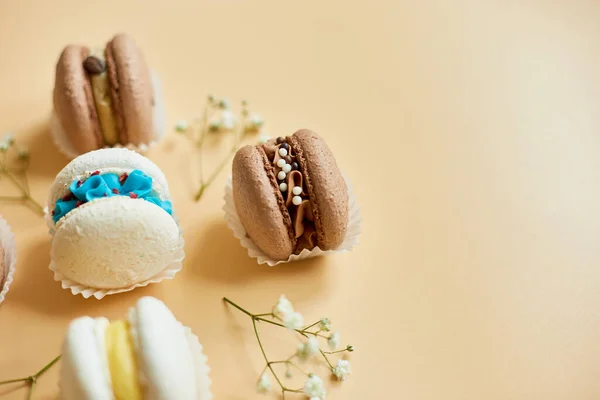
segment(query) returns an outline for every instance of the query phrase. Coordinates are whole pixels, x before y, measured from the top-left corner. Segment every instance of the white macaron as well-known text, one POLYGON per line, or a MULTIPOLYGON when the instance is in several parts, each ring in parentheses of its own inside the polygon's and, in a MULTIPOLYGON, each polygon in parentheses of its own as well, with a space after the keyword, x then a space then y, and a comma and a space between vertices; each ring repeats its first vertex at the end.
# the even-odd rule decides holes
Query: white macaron
POLYGON ((209 369, 198 338, 189 329, 178 322, 163 302, 151 297, 143 297, 129 312, 127 321, 109 321, 105 318, 81 317, 71 322, 63 345, 60 378, 61 398, 65 400, 107 400, 123 398, 134 400, 211 400, 209 369))
POLYGON ((183 255, 183 241, 177 221, 172 211, 167 181, 160 168, 143 156, 127 149, 113 148, 89 152, 71 161, 57 176, 49 194, 47 206, 49 211, 46 220, 52 235, 51 268, 62 281, 81 287, 109 290, 132 288, 150 280, 175 263, 180 266, 183 255))

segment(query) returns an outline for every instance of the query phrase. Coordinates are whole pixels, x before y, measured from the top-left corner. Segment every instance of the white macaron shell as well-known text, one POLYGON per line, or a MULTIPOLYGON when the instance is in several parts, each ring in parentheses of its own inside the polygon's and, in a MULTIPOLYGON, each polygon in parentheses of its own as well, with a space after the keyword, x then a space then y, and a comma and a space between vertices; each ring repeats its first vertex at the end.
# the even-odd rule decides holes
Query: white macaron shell
POLYGON ((181 250, 180 231, 173 217, 157 205, 142 199, 134 199, 124 196, 115 196, 96 200, 84 204, 71 212, 58 222, 52 242, 51 257, 57 272, 67 279, 92 288, 109 289, 124 288, 148 280, 168 266, 177 257, 181 250))
POLYGON ((153 189, 162 200, 169 200, 169 193, 168 184, 166 178, 158 166, 147 158, 133 151, 123 148, 112 148, 96 150, 82 155, 73 160, 59 172, 51 188, 47 202, 47 206, 49 211, 53 210, 58 199, 62 198, 69 193, 69 187, 71 183, 77 180, 83 180, 96 170, 102 173, 110 172, 121 173, 126 172, 128 173, 136 169, 151 177, 153 181, 153 189))
POLYGON ((105 332, 108 325, 108 320, 104 318, 81 317, 71 322, 63 345, 59 385, 61 390, 61 399, 66 400, 114 400, 105 344, 105 332))
POLYGON ((130 329, 136 349, 141 384, 144 389, 144 400, 202 400, 198 386, 194 356, 189 346, 186 331, 182 324, 176 320, 174 316, 164 303, 157 299, 150 297, 143 297, 129 313, 130 329))

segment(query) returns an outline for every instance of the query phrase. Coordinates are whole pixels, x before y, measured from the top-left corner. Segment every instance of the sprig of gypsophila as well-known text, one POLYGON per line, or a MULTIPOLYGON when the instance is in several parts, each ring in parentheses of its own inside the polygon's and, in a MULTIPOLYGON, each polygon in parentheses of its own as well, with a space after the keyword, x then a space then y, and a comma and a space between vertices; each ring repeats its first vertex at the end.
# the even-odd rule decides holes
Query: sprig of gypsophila
MULTIPOLYGON (((260 134, 264 121, 259 114, 249 112, 246 101, 241 101, 241 109, 239 118, 236 118, 232 111, 229 101, 225 99, 217 99, 211 95, 209 95, 203 111, 203 117, 193 120, 191 124, 184 120, 178 122, 175 128, 177 132, 182 134, 192 142, 198 150, 200 158, 199 168, 200 186, 194 198, 196 202, 200 200, 204 192, 213 182, 226 165, 231 156, 239 149, 241 144, 246 137, 251 134, 260 134), (202 154, 203 147, 206 138, 208 134, 217 134, 231 132, 235 135, 231 149, 226 156, 205 180, 204 176, 202 154)), ((261 134, 261 141, 264 142, 268 139, 261 134)))
POLYGON ((22 203, 42 215, 44 214, 43 207, 35 200, 31 196, 27 173, 30 162, 30 155, 27 149, 18 146, 12 134, 6 134, 0 141, 0 178, 5 177, 19 190, 20 195, 4 195, 0 196, 0 202, 9 203, 22 203))
POLYGON ((18 383, 22 382, 26 384, 29 388, 27 399, 28 400, 32 399, 33 391, 39 377, 48 370, 55 364, 60 360, 61 356, 59 355, 37 372, 34 374, 27 377, 0 381, 0 385, 4 385, 14 383, 18 383))
POLYGON ((324 400, 326 393, 322 378, 315 374, 305 371, 298 363, 313 357, 322 357, 332 374, 342 381, 350 375, 350 362, 345 359, 339 359, 335 365, 331 361, 331 356, 335 354, 355 351, 354 345, 347 345, 344 349, 339 349, 340 334, 336 332, 331 333, 331 321, 327 318, 323 318, 309 325, 304 325, 303 316, 295 311, 290 301, 283 294, 270 313, 253 314, 227 298, 223 298, 224 302, 234 307, 251 318, 256 338, 263 357, 266 364, 258 379, 257 388, 260 393, 268 393, 271 389, 271 383, 268 372, 274 377, 281 391, 282 397, 285 398, 286 393, 302 393, 312 400, 324 400), (258 330, 258 325, 260 321, 295 332, 302 340, 293 354, 284 360, 269 360, 258 330), (273 366, 282 363, 286 369, 286 377, 291 377, 291 367, 307 377, 302 388, 295 389, 287 387, 280 376, 276 372, 273 366), (328 344, 332 351, 324 351, 321 347, 319 339, 326 339, 328 344))

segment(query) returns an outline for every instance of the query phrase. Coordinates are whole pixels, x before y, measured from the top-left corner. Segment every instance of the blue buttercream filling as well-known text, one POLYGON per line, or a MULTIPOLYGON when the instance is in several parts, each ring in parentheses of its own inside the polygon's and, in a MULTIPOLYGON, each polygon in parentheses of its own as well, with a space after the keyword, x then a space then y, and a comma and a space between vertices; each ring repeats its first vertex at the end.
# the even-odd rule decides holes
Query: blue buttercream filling
POLYGON ((133 170, 121 185, 118 174, 110 173, 102 175, 94 175, 83 181, 74 181, 70 186, 70 191, 73 195, 57 200, 53 214, 54 223, 56 223, 64 216, 79 205, 101 198, 117 196, 127 196, 142 199, 155 204, 165 210, 168 214, 172 215, 172 206, 170 201, 162 201, 152 193, 152 178, 146 175, 139 170, 133 170))

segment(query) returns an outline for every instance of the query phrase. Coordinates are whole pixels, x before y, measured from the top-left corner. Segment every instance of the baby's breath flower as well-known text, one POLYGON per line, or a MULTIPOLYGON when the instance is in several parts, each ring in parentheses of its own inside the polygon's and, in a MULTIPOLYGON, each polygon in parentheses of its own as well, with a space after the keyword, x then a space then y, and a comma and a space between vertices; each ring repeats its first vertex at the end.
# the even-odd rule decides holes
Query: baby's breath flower
POLYGON ((221 122, 219 119, 215 118, 214 118, 210 120, 208 124, 209 130, 212 132, 216 132, 220 130, 221 128, 221 122))
POLYGON ((330 347, 332 350, 336 350, 338 348, 340 341, 340 334, 339 332, 335 332, 331 334, 328 339, 328 343, 330 347))
POLYGON ((234 115, 230 110, 226 109, 225 109, 221 112, 221 118, 220 122, 223 129, 228 130, 234 129, 236 120, 234 115))
POLYGON ((287 299, 285 295, 282 294, 273 309, 273 314, 277 317, 283 320, 285 316, 294 312, 294 309, 291 302, 287 299))
POLYGON ((14 144, 15 140, 14 135, 11 133, 7 133, 3 136, 2 141, 6 143, 10 146, 10 145, 14 144))
POLYGON ((300 313, 296 312, 291 312, 293 313, 287 314, 284 318, 284 325, 290 329, 294 329, 295 330, 300 329, 304 326, 304 322, 303 317, 300 313))
POLYGON ((183 133, 187 130, 189 126, 187 121, 185 120, 182 120, 178 121, 175 127, 176 131, 179 133, 183 133))
POLYGON ((259 143, 261 144, 265 144, 269 139, 270 141, 270 136, 266 134, 261 134, 259 137, 259 143))
POLYGON ((332 369, 332 373, 338 378, 338 380, 344 381, 351 373, 350 366, 350 364, 348 360, 338 360, 336 366, 332 369))
POLYGON ((306 360, 311 356, 317 354, 319 351, 319 344, 318 340, 314 337, 310 337, 307 342, 299 344, 297 353, 299 358, 302 360, 306 360))
POLYGON ((323 318, 319 323, 319 329, 322 331, 330 331, 331 327, 331 321, 328 319, 330 318, 323 318))
POLYGON ((1 143, 0 141, 0 152, 4 152, 8 151, 9 147, 9 144, 6 142, 2 141, 1 143))
POLYGON ((267 374, 265 373, 264 372, 262 376, 261 376, 257 385, 257 389, 259 393, 266 393, 270 391, 271 389, 271 383, 269 378, 267 374))
POLYGON ((325 399, 326 392, 323 386, 323 381, 318 375, 310 374, 304 385, 303 389, 306 395, 312 400, 314 399, 321 400, 325 399))
POLYGON ((262 126, 263 126, 264 122, 263 118, 258 114, 254 113, 252 113, 249 118, 247 123, 246 130, 250 132, 255 132, 259 131, 262 126))
POLYGON ((18 153, 18 155, 19 159, 23 160, 27 160, 29 158, 30 154, 28 149, 26 148, 21 148, 18 153))
POLYGON ((229 110, 231 107, 231 105, 228 99, 227 99, 224 98, 219 101, 218 107, 224 110, 229 110))
POLYGON ((355 346, 351 345, 347 345, 347 346, 346 350, 350 352, 356 351, 355 350, 355 346))

